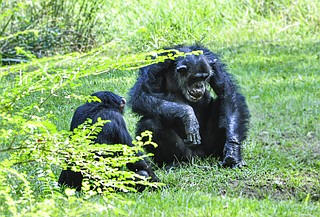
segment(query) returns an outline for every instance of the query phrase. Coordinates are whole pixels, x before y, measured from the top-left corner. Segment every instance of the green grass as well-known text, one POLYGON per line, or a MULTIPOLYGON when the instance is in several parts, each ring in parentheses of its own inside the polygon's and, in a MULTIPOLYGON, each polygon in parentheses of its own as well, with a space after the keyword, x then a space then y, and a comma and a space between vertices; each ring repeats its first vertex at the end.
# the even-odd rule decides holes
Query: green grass
MULTIPOLYGON (((201 42, 210 49, 220 54, 241 87, 241 91, 246 97, 251 112, 250 133, 244 145, 244 157, 248 166, 242 169, 227 169, 219 168, 215 159, 198 160, 169 171, 159 168, 155 171, 166 185, 164 189, 157 191, 147 191, 140 193, 121 194, 125 199, 135 202, 127 204, 117 203, 116 200, 106 201, 97 196, 88 201, 93 204, 112 205, 124 212, 119 214, 114 211, 94 213, 90 216, 108 215, 149 216, 318 216, 320 211, 320 48, 320 30, 319 15, 320 2, 304 0, 292 2, 288 0, 276 1, 183 1, 155 1, 135 1, 115 2, 107 16, 115 17, 108 22, 108 36, 117 42, 100 58, 117 58, 127 54, 141 53, 173 44, 201 42)), ((137 76, 137 70, 111 70, 106 73, 94 76, 87 76, 76 81, 76 86, 63 88, 44 105, 44 112, 52 111, 57 118, 52 120, 60 130, 68 130, 71 118, 75 108, 84 102, 64 96, 71 94, 90 94, 96 91, 105 90, 113 91, 126 97, 137 76)), ((127 108, 125 118, 130 132, 133 137, 138 117, 127 108)), ((82 205, 75 203, 71 204, 58 201, 61 210, 52 215, 64 216, 66 207, 76 211, 82 205)), ((22 106, 38 100, 41 94, 37 93, 20 102, 22 106)), ((83 63, 68 61, 61 66, 70 71, 83 63)), ((40 190, 37 192, 40 201, 49 196, 40 190)), ((1 85, 11 86, 8 77, 1 85)), ((34 183, 34 189, 41 189, 40 183, 34 183)), ((98 35, 100 42, 106 40, 103 35, 98 35)), ((56 168, 55 172, 58 176, 61 168, 56 168)), ((100 67, 89 65, 93 70, 100 67)), ((94 58, 89 54, 88 59, 94 58)))

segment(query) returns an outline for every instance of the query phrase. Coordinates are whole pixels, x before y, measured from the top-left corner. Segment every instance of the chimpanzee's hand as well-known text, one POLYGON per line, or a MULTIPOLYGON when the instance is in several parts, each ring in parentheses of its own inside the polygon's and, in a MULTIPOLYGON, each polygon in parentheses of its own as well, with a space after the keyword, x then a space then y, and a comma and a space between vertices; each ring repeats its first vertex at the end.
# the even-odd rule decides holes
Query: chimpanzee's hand
POLYGON ((135 173, 141 176, 143 176, 147 178, 150 178, 150 181, 153 182, 160 182, 160 179, 155 175, 153 171, 147 170, 140 170, 135 173))
POLYGON ((233 142, 229 142, 225 144, 224 151, 224 157, 223 161, 219 164, 224 167, 236 168, 240 168, 244 166, 246 166, 246 164, 244 160, 242 160, 241 153, 241 145, 237 143, 233 142))
POLYGON ((155 174, 152 169, 149 169, 147 172, 149 176, 150 178, 151 176, 151 182, 161 182, 161 181, 155 174))
POLYGON ((184 141, 188 147, 194 147, 201 144, 201 139, 199 131, 199 124, 197 119, 194 113, 192 107, 190 111, 190 108, 187 113, 187 115, 184 122, 185 124, 185 128, 187 137, 184 141))

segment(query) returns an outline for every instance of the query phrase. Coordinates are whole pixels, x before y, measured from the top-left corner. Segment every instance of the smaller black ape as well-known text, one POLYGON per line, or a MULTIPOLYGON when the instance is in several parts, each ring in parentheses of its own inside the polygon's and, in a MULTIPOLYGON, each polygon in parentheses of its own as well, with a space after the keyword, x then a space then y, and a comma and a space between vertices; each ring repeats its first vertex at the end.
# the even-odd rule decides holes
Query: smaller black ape
MULTIPOLYGON (((101 132, 97 136, 94 143, 103 144, 127 144, 128 146, 132 146, 132 139, 128 132, 123 116, 123 112, 126 102, 125 98, 119 96, 111 92, 106 91, 102 91, 91 94, 101 100, 101 102, 89 102, 77 108, 72 119, 70 130, 72 131, 80 125, 84 123, 87 119, 91 119, 93 124, 96 123, 98 118, 105 120, 110 120, 111 122, 106 123, 103 127, 101 132)), ((69 187, 76 188, 79 192, 81 189, 83 175, 79 172, 75 172, 69 169, 62 171, 58 181, 59 185, 65 185, 69 187)), ((147 177, 151 177, 151 181, 156 182, 159 180, 151 168, 145 160, 140 160, 134 163, 128 163, 127 167, 138 174, 142 174, 147 177)), ((138 153, 139 157, 142 153, 138 153)))

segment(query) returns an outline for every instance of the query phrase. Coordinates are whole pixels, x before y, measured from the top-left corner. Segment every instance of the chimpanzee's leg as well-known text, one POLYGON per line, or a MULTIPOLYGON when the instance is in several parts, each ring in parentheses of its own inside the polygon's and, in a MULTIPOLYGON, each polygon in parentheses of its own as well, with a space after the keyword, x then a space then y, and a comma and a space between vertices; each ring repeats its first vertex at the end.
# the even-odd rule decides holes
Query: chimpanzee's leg
POLYGON ((155 163, 160 167, 164 165, 171 166, 180 162, 187 160, 194 155, 191 149, 189 149, 183 140, 172 128, 172 126, 168 126, 163 124, 159 121, 155 119, 142 118, 138 124, 137 131, 137 135, 146 130, 153 131, 153 136, 152 140, 158 145, 156 148, 152 146, 146 146, 147 152, 154 154, 153 158, 155 163))
POLYGON ((200 107, 193 106, 200 126, 201 144, 198 148, 201 148, 205 156, 209 156, 218 157, 221 161, 223 158, 223 152, 224 146, 226 142, 226 131, 225 127, 219 125, 221 117, 222 102, 220 100, 211 98, 208 104, 204 104, 200 107))

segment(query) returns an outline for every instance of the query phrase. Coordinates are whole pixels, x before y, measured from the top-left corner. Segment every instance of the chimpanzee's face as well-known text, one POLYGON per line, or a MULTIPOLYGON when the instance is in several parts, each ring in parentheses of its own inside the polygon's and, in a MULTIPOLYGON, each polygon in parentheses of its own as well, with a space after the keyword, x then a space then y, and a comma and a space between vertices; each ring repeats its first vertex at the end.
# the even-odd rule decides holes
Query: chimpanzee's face
POLYGON ((204 94, 206 90, 206 83, 207 79, 211 76, 212 70, 207 60, 203 55, 188 55, 181 59, 177 59, 176 70, 178 84, 179 88, 186 99, 191 102, 196 102, 200 100, 204 94))

